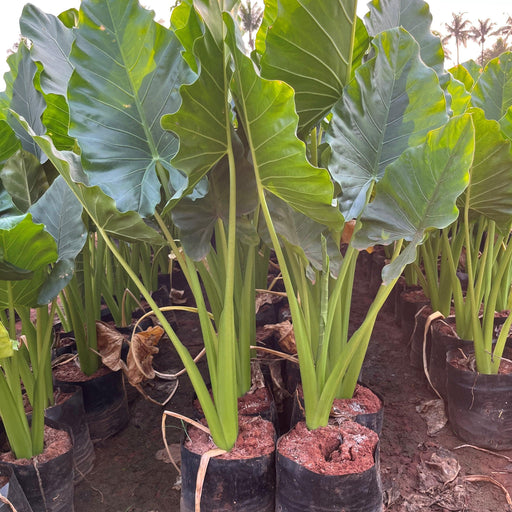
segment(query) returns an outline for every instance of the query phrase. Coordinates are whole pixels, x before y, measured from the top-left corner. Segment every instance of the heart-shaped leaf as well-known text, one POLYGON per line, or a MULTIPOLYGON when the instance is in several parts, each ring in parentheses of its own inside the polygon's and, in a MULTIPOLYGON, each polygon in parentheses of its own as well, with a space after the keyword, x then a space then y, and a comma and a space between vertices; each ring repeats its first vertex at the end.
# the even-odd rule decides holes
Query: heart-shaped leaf
POLYGON ((444 51, 439 37, 434 35, 431 30, 432 18, 428 4, 422 0, 373 0, 368 5, 370 10, 364 20, 371 36, 375 36, 379 33, 394 28, 402 27, 411 34, 420 46, 421 59, 428 66, 435 70, 444 89, 449 80, 449 75, 444 69, 444 51))
POLYGON ((48 183, 46 175, 37 157, 33 154, 22 149, 20 149, 6 161, 0 173, 0 177, 5 188, 10 195, 13 202, 19 210, 26 212, 39 198, 48 188, 48 183))
POLYGON ((39 290, 48 276, 48 266, 56 261, 58 257, 56 244, 53 238, 44 228, 43 224, 35 224, 32 220, 31 213, 21 217, 5 219, 0 219, 0 245, 3 251, 2 260, 21 269, 33 272, 30 279, 13 281, 7 280, 0 280, 0 306, 4 308, 14 305, 34 307, 39 304, 38 299, 39 290))
POLYGON ((108 196, 97 186, 91 187, 87 185, 87 177, 84 173, 81 164, 80 157, 74 153, 65 151, 61 152, 57 150, 51 138, 47 136, 37 136, 25 120, 14 113, 20 124, 40 147, 52 163, 96 225, 103 229, 113 237, 128 241, 142 241, 157 245, 162 244, 163 240, 157 232, 144 222, 140 215, 133 211, 121 213, 117 210, 114 200, 108 196))
POLYGON ((403 239, 409 242, 404 251, 390 264, 384 268, 382 276, 385 284, 399 276, 405 266, 416 259, 416 247, 423 242, 427 230, 431 228, 444 228, 456 220, 459 212, 454 203, 467 186, 469 179, 469 170, 473 159, 474 147, 474 131, 470 114, 466 114, 452 119, 444 126, 429 133, 424 144, 407 150, 392 164, 388 167, 382 180, 376 185, 375 200, 366 207, 362 217, 362 229, 355 234, 353 243, 356 248, 363 249, 376 244, 387 245, 395 241, 403 239))
POLYGON ((161 199, 161 185, 168 200, 184 183, 184 178, 168 163, 177 151, 178 141, 174 134, 165 131, 159 126, 162 113, 176 111, 180 105, 179 86, 193 79, 194 75, 180 55, 182 47, 172 32, 153 21, 151 12, 141 8, 136 0, 84 0, 81 5, 80 22, 71 56, 75 70, 70 81, 68 92, 71 117, 70 135, 76 137, 82 150, 82 162, 92 185, 99 185, 106 194, 114 198, 120 211, 134 210, 145 216, 153 214, 161 199))
POLYGON ((512 105, 512 52, 506 52, 488 63, 475 84, 472 93, 472 102, 473 106, 480 108, 485 112, 486 118, 498 121, 504 116, 512 105))
POLYGON ((497 121, 487 119, 482 109, 470 109, 472 115, 475 129, 475 154, 470 173, 470 182, 467 192, 460 197, 459 204, 462 209, 469 196, 469 208, 472 216, 482 215, 493 220, 502 227, 508 226, 512 217, 512 160, 511 141, 504 136, 497 121))
POLYGON ((356 218, 364 207, 370 186, 382 178, 385 168, 402 154, 405 149, 423 142, 429 130, 441 126, 447 119, 445 100, 436 75, 420 58, 418 44, 404 29, 392 29, 378 35, 373 42, 375 56, 357 69, 354 79, 346 87, 341 101, 335 105, 327 138, 332 150, 329 168, 332 178, 341 185, 342 193, 340 205, 346 219, 356 218))
POLYGON ((282 0, 279 4, 278 15, 266 32, 265 51, 261 60, 261 71, 264 78, 282 80, 292 86, 295 92, 296 109, 299 116, 298 134, 307 134, 329 111, 342 95, 343 89, 350 77, 352 60, 356 19, 356 0, 320 0, 282 0))
POLYGON ((250 158, 253 163, 257 186, 287 202, 291 207, 323 225, 339 230, 342 220, 341 215, 332 207, 333 187, 327 171, 313 166, 307 161, 304 143, 297 138, 296 133, 298 117, 295 111, 293 89, 282 81, 269 81, 258 76, 252 62, 237 46, 232 18, 225 16, 225 21, 228 28, 228 43, 232 52, 235 64, 235 73, 233 78, 232 89, 238 113, 251 149, 250 158))

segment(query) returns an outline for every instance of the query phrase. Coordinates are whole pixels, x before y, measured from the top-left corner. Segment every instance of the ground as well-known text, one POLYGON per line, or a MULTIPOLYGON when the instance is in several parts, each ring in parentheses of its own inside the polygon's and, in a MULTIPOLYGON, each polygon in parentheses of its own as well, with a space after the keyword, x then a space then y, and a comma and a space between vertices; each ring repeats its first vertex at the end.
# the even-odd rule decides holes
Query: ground
MULTIPOLYGON (((400 327, 395 323, 394 315, 389 306, 379 315, 362 374, 362 381, 383 397, 385 404, 384 424, 380 444, 381 471, 386 511, 393 512, 461 511, 474 512, 505 512, 512 509, 507 503, 505 492, 490 479, 501 483, 512 495, 512 450, 494 454, 482 452, 470 447, 456 448, 464 444, 452 434, 448 424, 436 434, 428 435, 426 422, 418 410, 437 397, 429 388, 422 371, 410 366, 407 345, 402 339, 400 327)), ((128 427, 114 437, 95 444, 96 462, 93 471, 75 488, 75 512, 179 512, 179 491, 176 487, 177 472, 164 456, 161 429, 162 408, 145 400, 135 392, 129 391, 131 418, 128 427)), ((178 390, 166 408, 186 415, 191 413, 193 391, 187 378, 183 375, 179 380, 178 390)), ((182 317, 178 319, 178 331, 194 354, 200 350, 200 336, 196 325, 190 318, 182 317)), ((371 296, 367 278, 362 273, 355 290, 354 323, 367 310, 371 296)), ((164 341, 156 364, 165 370, 179 369, 179 362, 168 342, 164 341)), ((166 432, 168 441, 175 451, 183 432, 179 421, 168 421, 166 432)))

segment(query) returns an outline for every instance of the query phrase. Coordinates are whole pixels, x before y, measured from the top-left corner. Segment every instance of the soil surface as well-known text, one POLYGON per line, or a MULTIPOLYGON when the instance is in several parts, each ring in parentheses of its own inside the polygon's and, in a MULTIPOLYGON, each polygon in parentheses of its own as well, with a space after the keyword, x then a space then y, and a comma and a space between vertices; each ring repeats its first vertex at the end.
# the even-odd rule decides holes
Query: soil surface
POLYGON ((304 422, 300 422, 289 432, 280 438, 276 448, 280 454, 309 470, 319 474, 338 476, 364 472, 375 465, 375 452, 378 442, 378 437, 375 432, 349 420, 343 422, 339 425, 330 425, 313 430, 308 430, 304 422))
POLYGON ((21 465, 29 465, 34 463, 35 460, 38 463, 45 463, 69 451, 72 446, 70 435, 65 430, 58 430, 45 425, 44 430, 44 451, 39 455, 30 459, 16 459, 13 452, 3 452, 0 456, 0 460, 11 463, 15 463, 21 465))
MULTIPOLYGON (((463 511, 472 512, 506 512, 512 509, 507 503, 505 488, 512 495, 512 450, 489 454, 469 446, 454 436, 448 424, 444 425, 444 406, 430 389, 421 369, 410 367, 409 351, 391 306, 395 301, 391 299, 388 306, 379 315, 362 373, 362 382, 384 398, 384 422, 380 443, 380 462, 384 493, 384 510, 391 512, 463 511)), ((178 512, 180 495, 178 474, 166 455, 161 432, 163 408, 148 401, 132 388, 128 392, 131 416, 130 424, 121 432, 109 439, 95 444, 96 460, 94 468, 75 489, 75 512, 178 512)), ((354 328, 368 309, 375 290, 374 270, 369 272, 360 271, 354 293, 353 318, 354 328)), ((193 417, 193 391, 186 376, 180 376, 177 390, 165 409, 193 417)), ((177 331, 194 356, 202 349, 199 327, 192 314, 177 316, 177 331)), ((155 358, 155 366, 158 371, 173 373, 182 367, 168 340, 163 338, 159 343, 160 351, 155 358)), ((179 460, 179 443, 183 435, 181 420, 167 417, 165 432, 174 459, 179 460)), ((152 397, 163 400, 170 384, 162 380, 155 380, 144 388, 152 397)), ((200 362, 200 369, 205 370, 204 362, 200 362)))
MULTIPOLYGON (((257 416, 239 416, 239 434, 236 443, 230 451, 219 456, 218 458, 224 460, 239 460, 252 458, 270 454, 275 451, 275 430, 272 423, 257 416)), ((187 430, 187 439, 184 445, 192 452, 201 455, 216 448, 209 434, 195 427, 189 427, 187 430)))

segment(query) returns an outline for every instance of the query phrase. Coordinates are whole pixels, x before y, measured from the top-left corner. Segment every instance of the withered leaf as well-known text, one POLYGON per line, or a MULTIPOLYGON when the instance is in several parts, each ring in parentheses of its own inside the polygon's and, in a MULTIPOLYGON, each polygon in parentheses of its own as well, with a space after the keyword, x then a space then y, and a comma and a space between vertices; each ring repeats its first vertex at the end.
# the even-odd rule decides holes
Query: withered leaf
POLYGON ((267 292, 258 292, 256 296, 255 303, 256 314, 264 304, 275 304, 280 302, 283 300, 283 296, 279 294, 267 292))
POLYGON ((153 379, 155 375, 152 365, 153 357, 160 350, 156 346, 162 337, 164 330, 159 326, 149 327, 146 331, 136 333, 132 338, 127 359, 127 368, 125 373, 131 385, 135 386, 146 379, 153 379))
POLYGON ((123 363, 121 360, 121 354, 122 344, 125 339, 122 334, 113 327, 106 323, 99 321, 96 322, 97 340, 98 352, 100 353, 103 364, 114 371, 118 371, 123 367, 123 363))
POLYGON ((271 324, 265 325, 263 329, 265 334, 269 336, 272 334, 276 336, 278 340, 279 345, 282 350, 290 354, 296 354, 297 352, 295 338, 292 325, 290 321, 286 320, 286 321, 276 324, 271 324))

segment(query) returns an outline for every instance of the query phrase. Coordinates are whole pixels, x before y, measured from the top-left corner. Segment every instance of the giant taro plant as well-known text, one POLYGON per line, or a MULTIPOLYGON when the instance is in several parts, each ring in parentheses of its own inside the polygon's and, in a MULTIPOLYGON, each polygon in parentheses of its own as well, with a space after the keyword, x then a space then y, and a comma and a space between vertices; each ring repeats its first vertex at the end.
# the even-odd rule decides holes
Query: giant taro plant
MULTIPOLYGON (((304 258, 295 258, 304 267, 298 272, 290 265, 292 277, 287 284, 301 368, 307 424, 311 429, 326 423, 334 396, 348 397, 352 395, 377 314, 404 265, 415 259, 416 247, 423 242, 429 228, 449 225, 458 213, 453 203, 467 185, 467 172, 473 156, 473 129, 469 115, 449 120, 446 91, 447 75, 442 68, 442 51, 439 40, 430 35, 430 18, 424 2, 412 2, 406 10, 399 2, 371 2, 365 25, 374 37, 369 57, 360 61, 369 37, 363 25, 355 20, 355 2, 333 2, 329 8, 313 3, 283 2, 274 18, 269 19, 261 65, 263 75, 289 81, 295 87, 297 111, 305 127, 300 135, 307 141, 311 158, 327 165, 333 179, 342 189, 337 201, 347 222, 356 221, 355 231, 334 281, 328 282, 329 258, 327 244, 322 258, 318 254, 314 286, 305 279, 304 258), (348 338, 348 315, 357 251, 373 245, 395 243, 393 260, 383 271, 384 281, 363 323, 352 336, 348 338), (347 29, 340 31, 331 25, 331 12, 338 12, 347 29), (322 146, 320 118, 329 118, 326 138, 329 148, 322 146), (306 66, 298 56, 312 47, 316 49, 315 59, 306 60, 306 66), (317 106, 317 119, 308 124, 313 105, 317 106), (330 90, 331 102, 325 102, 326 90, 330 90), (317 301, 306 301, 316 293, 317 301), (320 290, 308 293, 312 286, 320 290), (300 295, 300 303, 293 298, 300 295)), ((283 255, 280 260, 284 275, 292 257, 283 255)), ((317 248, 322 246, 317 234, 317 248)), ((294 217, 288 212, 287 221, 294 217)))
POLYGON ((442 232, 443 261, 451 278, 452 284, 457 334, 463 339, 473 341, 475 353, 477 372, 489 374, 498 372, 512 320, 511 314, 506 318, 497 340, 495 340, 495 311, 503 309, 510 310, 512 298, 510 291, 510 275, 512 263, 512 245, 509 240, 512 218, 512 158, 510 125, 512 118, 512 96, 509 89, 512 79, 512 54, 507 52, 492 60, 475 80, 462 65, 452 70, 457 79, 460 111, 465 111, 472 116, 475 129, 475 156, 469 172, 469 185, 458 202, 461 212, 456 222, 442 232), (457 276, 460 254, 464 263, 463 269, 468 275, 465 296, 457 276))
MULTIPOLYGON (((229 450, 237 436, 237 397, 246 387, 249 336, 243 334, 238 321, 248 308, 237 311, 235 303, 250 301, 256 248, 266 240, 277 254, 291 308, 301 372, 308 428, 325 425, 334 396, 348 395, 362 363, 376 315, 404 265, 413 259, 429 228, 449 225, 457 215, 455 200, 464 191, 473 154, 473 128, 470 114, 448 119, 448 79, 442 68, 442 51, 439 40, 431 37, 424 1, 413 1, 407 10, 398 1, 372 2, 366 27, 356 16, 356 1, 268 0, 252 59, 247 56, 233 16, 236 0, 185 0, 173 10, 171 31, 160 26, 135 1, 83 0, 75 29, 58 25, 58 34, 71 30, 75 40, 71 49, 55 37, 64 58, 56 63, 46 51, 31 51, 49 80, 66 69, 70 76, 61 93, 69 108, 69 135, 80 146, 80 155, 54 137, 55 117, 46 117, 46 133, 21 111, 17 133, 46 155, 84 209, 111 252, 115 255, 153 308, 187 368, 217 446, 229 450), (207 353, 212 389, 210 395, 192 358, 112 241, 112 237, 160 236, 140 218, 153 218, 181 264, 195 294, 207 353), (348 339, 347 307, 358 250, 379 243, 394 244, 394 258, 384 273, 384 281, 361 327, 348 339), (197 272, 206 270, 191 259, 207 256, 214 229, 216 261, 226 282, 218 289, 214 324, 206 309, 197 272), (357 228, 343 257, 338 249, 342 230, 355 219, 357 228), (170 214, 182 231, 184 255, 171 235, 170 214), (310 286, 318 286, 311 301, 305 301, 310 286), (246 268, 247 282, 238 278, 246 268), (316 283, 307 280, 316 273, 316 283)), ((59 127, 67 124, 67 110, 62 108, 59 127)), ((44 81, 34 81, 37 92, 44 81)))

